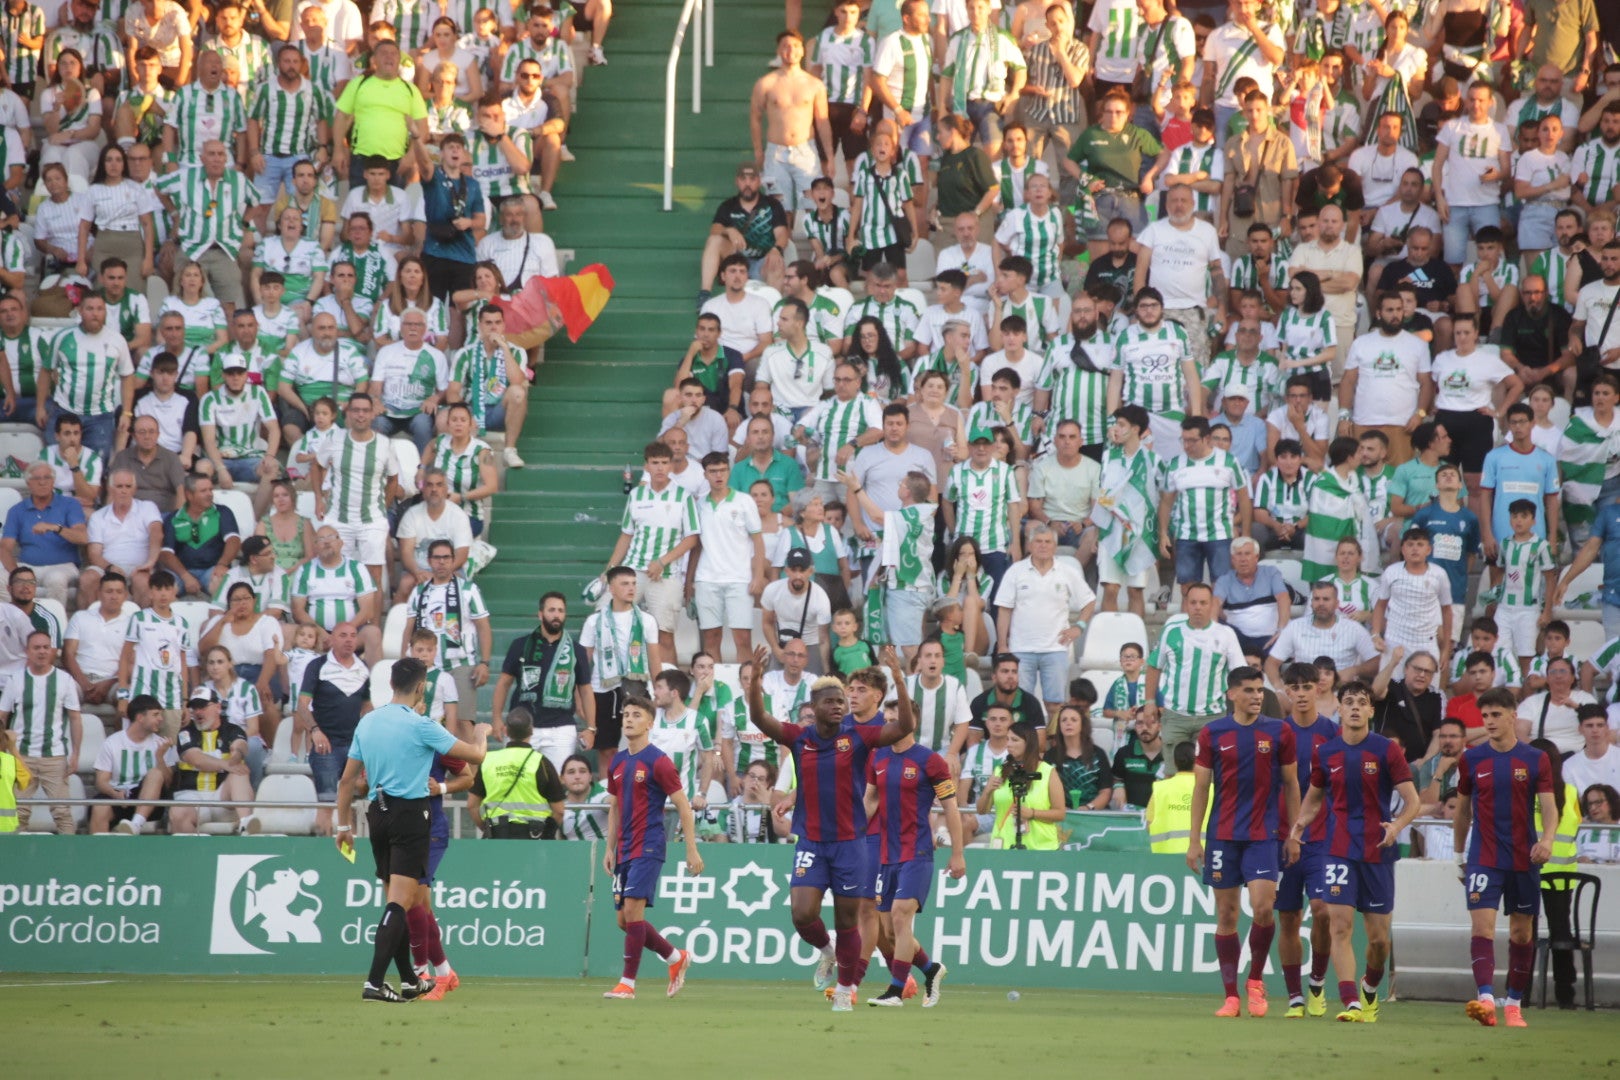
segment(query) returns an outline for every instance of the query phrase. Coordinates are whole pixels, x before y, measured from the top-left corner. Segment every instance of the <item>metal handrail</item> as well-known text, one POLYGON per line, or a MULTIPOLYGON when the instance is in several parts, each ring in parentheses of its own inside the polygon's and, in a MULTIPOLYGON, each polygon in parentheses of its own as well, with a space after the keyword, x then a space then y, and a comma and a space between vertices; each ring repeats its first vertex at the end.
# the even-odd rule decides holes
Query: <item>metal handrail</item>
POLYGON ((676 80, 680 55, 689 26, 693 34, 692 69, 692 113, 701 114, 701 73, 704 66, 712 67, 714 63, 713 0, 686 0, 674 33, 666 67, 665 81, 664 181, 662 209, 667 212, 673 209, 675 146, 676 80))

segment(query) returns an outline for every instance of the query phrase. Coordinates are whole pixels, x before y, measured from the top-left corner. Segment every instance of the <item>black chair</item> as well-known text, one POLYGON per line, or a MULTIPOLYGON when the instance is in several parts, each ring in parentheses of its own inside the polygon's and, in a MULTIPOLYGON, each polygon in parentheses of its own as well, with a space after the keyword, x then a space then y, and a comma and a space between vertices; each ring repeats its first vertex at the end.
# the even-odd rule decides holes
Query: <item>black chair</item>
POLYGON ((1544 937, 1538 937, 1537 944, 1539 976, 1541 986, 1540 1007, 1545 1008, 1547 1003, 1550 954, 1554 951, 1579 952, 1582 960, 1585 1007, 1590 1011, 1595 1009, 1593 962, 1597 905, 1601 891, 1601 879, 1592 874, 1576 872, 1553 872, 1540 875, 1544 890, 1549 883, 1562 881, 1571 892, 1571 940, 1554 942, 1544 937))

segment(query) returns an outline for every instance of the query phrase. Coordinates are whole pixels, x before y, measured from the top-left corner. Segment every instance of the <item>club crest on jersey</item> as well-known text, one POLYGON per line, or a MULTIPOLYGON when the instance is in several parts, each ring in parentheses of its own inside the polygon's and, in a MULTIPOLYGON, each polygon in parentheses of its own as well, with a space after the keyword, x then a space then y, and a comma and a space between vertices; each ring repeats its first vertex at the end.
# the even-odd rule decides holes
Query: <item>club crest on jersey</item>
POLYGON ((1256 741, 1256 753, 1267 754, 1271 753, 1272 745, 1270 739, 1260 739, 1256 741))
POLYGON ((1363 762, 1363 769, 1365 774, 1370 775, 1377 775, 1379 771, 1379 763, 1375 760, 1368 760, 1363 762))
POLYGON ((902 776, 904 780, 913 780, 917 778, 918 770, 914 764, 909 764, 904 767, 902 776))
POLYGON ((852 748, 852 742, 849 737, 845 736, 837 739, 835 743, 836 752, 843 753, 849 752, 852 748))
POLYGON ((1528 768, 1521 766, 1515 766, 1513 773, 1513 780, 1520 782, 1528 781, 1528 768))
POLYGON ((635 783, 645 783, 647 772, 644 766, 638 766, 635 770, 633 779, 635 783))

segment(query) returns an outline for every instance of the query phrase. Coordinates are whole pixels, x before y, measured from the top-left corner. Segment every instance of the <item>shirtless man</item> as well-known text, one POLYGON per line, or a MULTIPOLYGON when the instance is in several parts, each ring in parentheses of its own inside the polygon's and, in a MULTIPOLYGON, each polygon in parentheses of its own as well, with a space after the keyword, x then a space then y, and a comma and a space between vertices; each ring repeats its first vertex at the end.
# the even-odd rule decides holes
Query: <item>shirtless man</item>
POLYGON ((750 125, 755 161, 762 173, 766 193, 778 200, 790 215, 809 202, 808 193, 811 183, 823 172, 821 161, 833 162, 833 148, 826 89, 821 80, 803 71, 804 42, 797 30, 785 30, 777 36, 777 53, 782 65, 758 80, 753 89, 750 110, 750 125), (821 159, 811 139, 812 130, 820 147, 821 159))

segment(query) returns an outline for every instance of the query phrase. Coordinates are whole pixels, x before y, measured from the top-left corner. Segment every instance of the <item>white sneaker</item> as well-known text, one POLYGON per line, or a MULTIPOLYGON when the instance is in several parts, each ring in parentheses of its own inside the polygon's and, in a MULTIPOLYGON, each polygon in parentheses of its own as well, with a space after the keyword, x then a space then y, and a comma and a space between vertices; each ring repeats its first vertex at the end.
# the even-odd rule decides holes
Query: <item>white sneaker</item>
POLYGON ((254 815, 240 821, 237 830, 237 835, 258 835, 261 831, 262 825, 259 819, 254 815))
POLYGON ((605 55, 601 47, 596 44, 590 47, 588 61, 591 66, 605 66, 607 62, 605 55))
POLYGON ((836 955, 832 949, 828 948, 821 953, 813 977, 813 983, 816 990, 823 991, 834 986, 837 969, 837 960, 836 955))
POLYGON ((518 469, 524 468, 526 464, 515 448, 516 447, 508 446, 503 449, 503 461, 507 467, 518 469))
POLYGON ((117 834, 126 835, 136 835, 137 831, 128 819, 116 823, 113 827, 112 832, 117 834))
POLYGON ((543 209, 549 211, 553 211, 557 210, 557 204, 552 194, 548 191, 543 190, 538 193, 538 200, 543 209))
POLYGON ((559 154, 559 160, 563 162, 576 162, 576 157, 569 148, 566 143, 560 145, 559 154))

